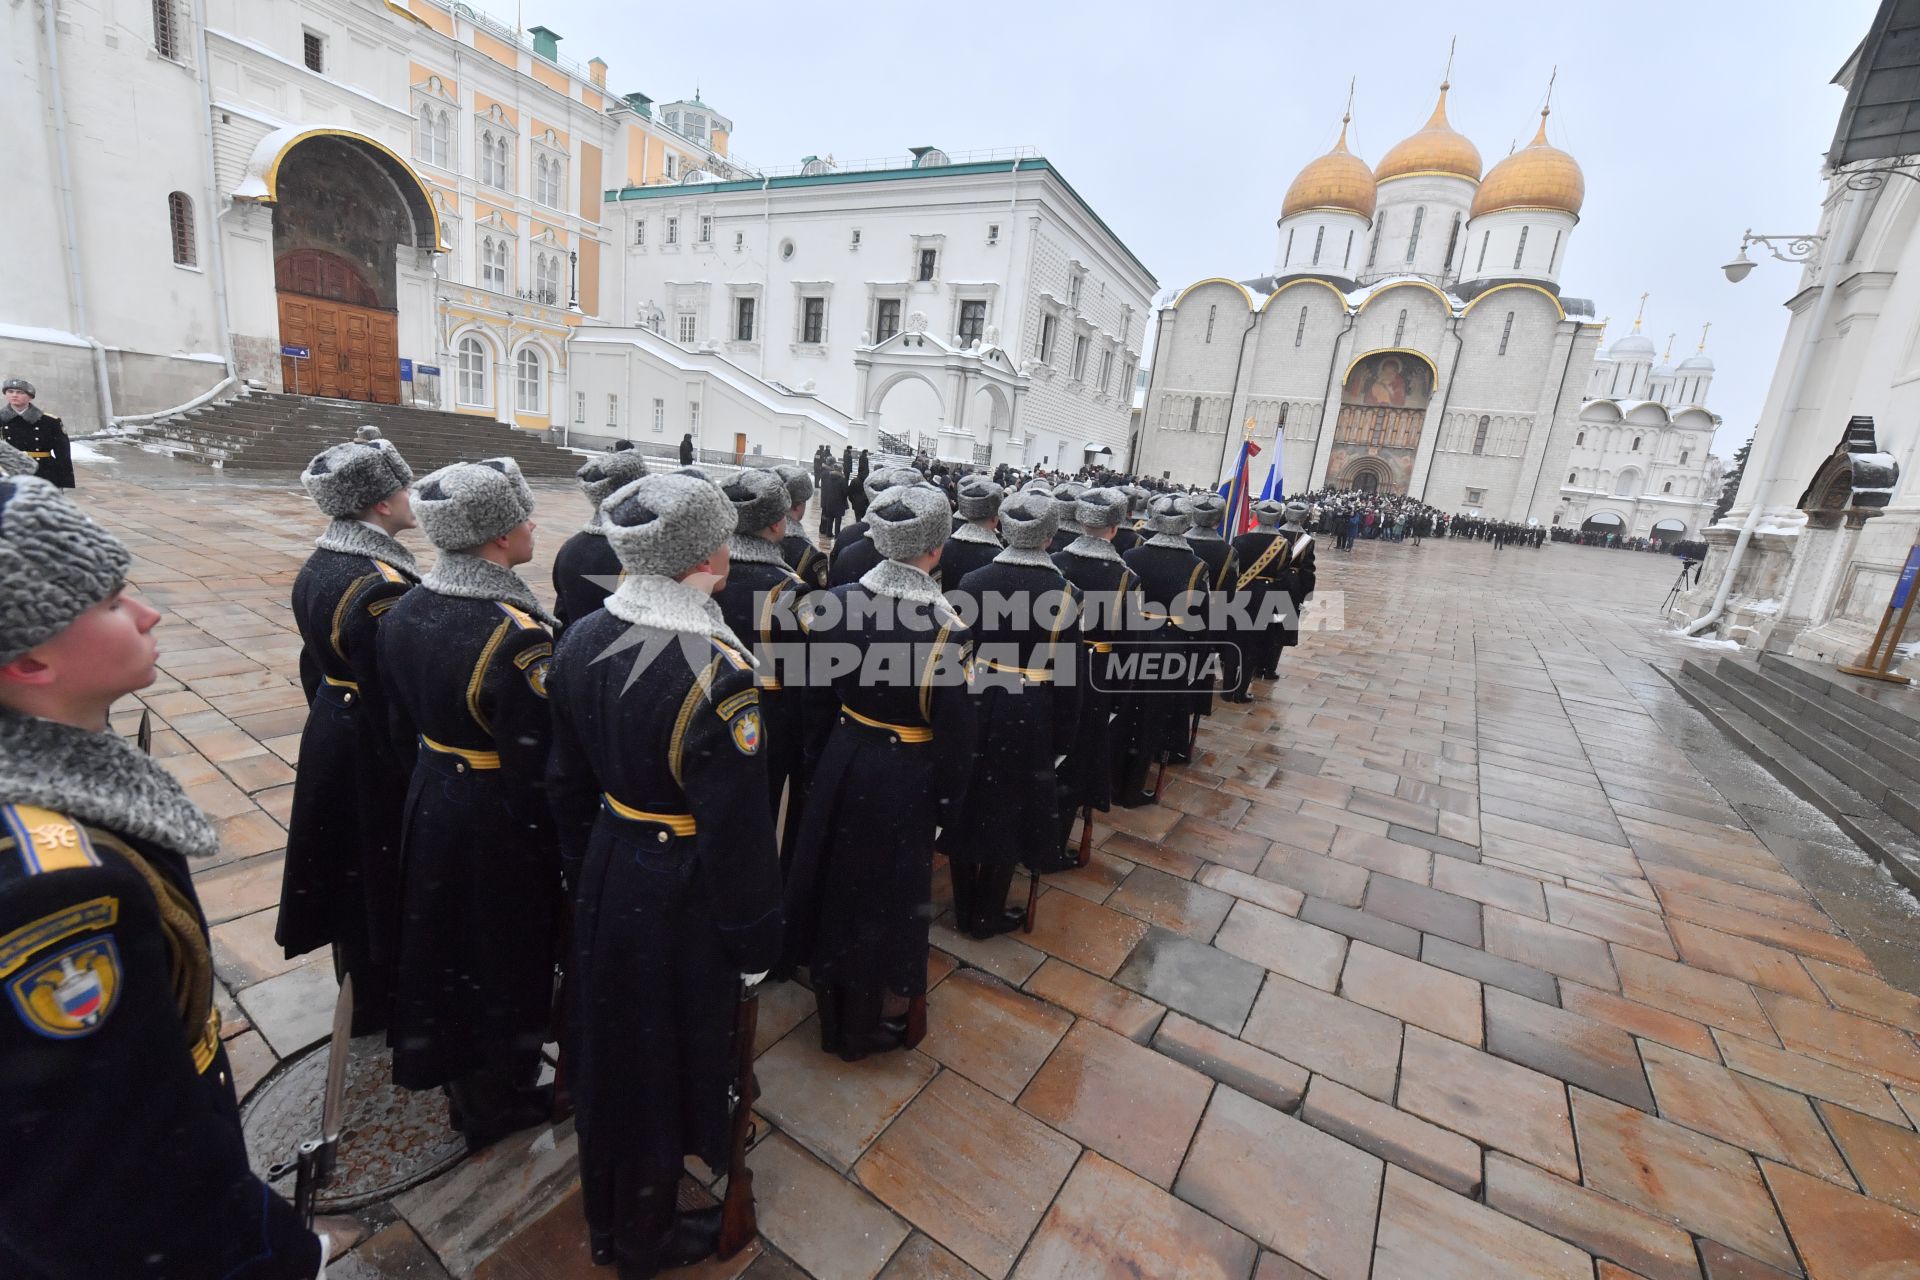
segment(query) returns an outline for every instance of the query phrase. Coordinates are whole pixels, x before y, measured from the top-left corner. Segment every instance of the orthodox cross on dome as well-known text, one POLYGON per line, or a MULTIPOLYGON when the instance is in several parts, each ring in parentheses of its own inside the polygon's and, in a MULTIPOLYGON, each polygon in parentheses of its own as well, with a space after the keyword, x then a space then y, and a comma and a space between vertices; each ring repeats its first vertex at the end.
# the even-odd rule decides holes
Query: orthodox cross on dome
POLYGON ((1671 363, 1673 343, 1678 334, 1670 332, 1668 341, 1665 352, 1662 358, 1663 363, 1671 363))
POLYGON ((1641 329, 1644 313, 1645 304, 1651 294, 1647 292, 1643 292, 1640 296, 1638 309, 1634 323, 1634 332, 1638 333, 1641 329))
POLYGON ((1698 347, 1696 352, 1703 355, 1706 344, 1708 333, 1712 326, 1712 322, 1706 322, 1703 327, 1698 347))
POLYGON ((1357 80, 1357 77, 1350 77, 1349 93, 1342 119, 1343 127, 1343 137, 1345 132, 1345 126, 1350 123, 1352 108, 1357 80))
POLYGON ((1454 59, 1457 42, 1457 35, 1450 39, 1448 56, 1445 70, 1440 88, 1443 93, 1450 89, 1451 66, 1454 59))

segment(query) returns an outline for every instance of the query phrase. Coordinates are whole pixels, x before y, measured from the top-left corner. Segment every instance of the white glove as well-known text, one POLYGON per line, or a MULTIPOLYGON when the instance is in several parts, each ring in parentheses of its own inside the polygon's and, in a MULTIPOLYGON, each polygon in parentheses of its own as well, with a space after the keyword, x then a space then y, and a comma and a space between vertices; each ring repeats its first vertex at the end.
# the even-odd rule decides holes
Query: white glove
POLYGON ((742 974, 742 981, 745 988, 750 991, 764 980, 770 971, 762 971, 754 974, 742 974))

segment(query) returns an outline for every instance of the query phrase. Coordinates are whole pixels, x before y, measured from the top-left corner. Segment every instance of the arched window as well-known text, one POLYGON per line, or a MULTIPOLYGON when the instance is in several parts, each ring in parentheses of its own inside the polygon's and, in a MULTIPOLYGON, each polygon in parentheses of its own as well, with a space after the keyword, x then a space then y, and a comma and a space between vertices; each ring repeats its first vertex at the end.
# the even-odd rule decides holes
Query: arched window
POLYGON ((1641 447, 1643 437, 1636 435, 1633 439, 1631 447, 1631 451, 1639 451, 1641 447))
POLYGON ((1308 315, 1308 307, 1303 305, 1299 311, 1294 341, 1294 345, 1297 349, 1302 346, 1305 327, 1308 315))
POLYGON ((1672 481, 1669 480, 1663 484, 1663 493, 1671 493, 1673 488, 1672 481))
POLYGON ((1323 225, 1316 229, 1316 233, 1311 264, 1316 266, 1320 260, 1324 239, 1325 226, 1323 225))
POLYGON ((504 175, 496 168, 495 161, 496 152, 494 132, 490 129, 483 129, 478 140, 478 146, 480 166, 479 179, 484 184, 499 187, 504 185, 504 175))
POLYGON ((415 153, 418 158, 430 161, 432 153, 433 125, 434 112, 429 104, 423 102, 419 105, 415 141, 415 153))
POLYGON ((1217 306, 1209 305, 1204 341, 1208 344, 1212 341, 1217 313, 1217 306))
POLYGON ((1409 312, 1405 309, 1401 309, 1398 314, 1394 336, 1393 345, 1400 346, 1403 342, 1409 312))
POLYGON ((1463 224, 1463 215, 1456 213, 1450 232, 1446 253, 1446 257, 1443 263, 1443 271, 1451 269, 1463 224))
POLYGON ((1283 433, 1287 423, 1289 405, 1284 403, 1279 406, 1277 418, 1276 435, 1283 433))
POLYGON ((536 201, 549 204, 553 203, 548 199, 549 163, 546 155, 536 153, 533 169, 534 194, 536 201))
POLYGON ((534 266, 534 295, 536 300, 550 306, 559 306, 560 290, 560 260, 557 254, 542 252, 536 254, 534 266))
POLYGON ((1377 260, 1378 249, 1384 222, 1384 214, 1376 219, 1373 228, 1373 233, 1370 244, 1368 263, 1368 267, 1372 268, 1377 260))
POLYGON ((1484 454, 1490 428, 1490 415, 1481 415, 1478 420, 1471 452, 1476 455, 1484 454))
POLYGON ((1283 255, 1282 268, 1283 272, 1290 263, 1291 251, 1295 233, 1298 228, 1289 228, 1286 246, 1283 255))
POLYGON ((1523 225, 1517 244, 1513 264, 1513 269, 1518 270, 1521 266, 1530 228, 1523 225))
POLYGON ((516 356, 515 367, 516 399, 517 410, 522 413, 537 413, 543 410, 544 394, 543 361, 537 348, 528 346, 521 349, 516 356))
POLYGON ((1556 230, 1554 243, 1550 253, 1550 257, 1547 270, 1550 275, 1556 268, 1558 250, 1561 244, 1563 230, 1556 230))
POLYGON ((1683 450, 1679 455, 1678 463, 1683 466, 1687 463, 1689 456, 1689 451, 1683 450))
POLYGON ((1424 218, 1424 205, 1415 208, 1414 216, 1407 249, 1405 261, 1410 264, 1415 261, 1420 234, 1424 218))
POLYGON ((457 350, 457 398, 461 405, 485 407, 489 401, 487 348, 479 338, 470 334, 460 340, 457 350))
POLYGON ((482 286, 498 292, 507 292, 509 288, 511 261, 509 243, 506 238, 490 234, 483 236, 481 243, 482 286))
POLYGON ((1580 446, 1584 445, 1585 435, 1584 431, 1577 433, 1575 445, 1580 446))
POLYGON ((168 207, 172 253, 172 259, 175 264, 189 267, 197 265, 197 246, 195 235, 193 206, 190 197, 183 192, 175 191, 168 195, 168 207))
POLYGON ((1568 485, 1572 485, 1576 483, 1576 473, 1570 473, 1567 480, 1568 485))
POLYGON ((1503 357, 1507 352, 1515 317, 1515 312, 1507 312, 1497 354, 1503 357))

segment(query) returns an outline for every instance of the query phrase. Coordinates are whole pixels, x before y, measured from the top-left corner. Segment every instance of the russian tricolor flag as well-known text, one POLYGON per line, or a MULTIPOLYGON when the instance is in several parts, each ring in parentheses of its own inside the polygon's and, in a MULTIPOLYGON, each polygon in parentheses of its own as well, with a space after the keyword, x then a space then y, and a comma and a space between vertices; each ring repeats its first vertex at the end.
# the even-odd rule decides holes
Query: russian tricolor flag
POLYGON ((1262 451, 1250 437, 1253 424, 1249 420, 1248 427, 1249 438, 1245 439, 1235 463, 1216 491, 1227 502, 1227 513, 1220 531, 1223 537, 1230 539, 1253 528, 1255 523, 1251 514, 1251 486, 1249 470, 1253 458, 1262 451))

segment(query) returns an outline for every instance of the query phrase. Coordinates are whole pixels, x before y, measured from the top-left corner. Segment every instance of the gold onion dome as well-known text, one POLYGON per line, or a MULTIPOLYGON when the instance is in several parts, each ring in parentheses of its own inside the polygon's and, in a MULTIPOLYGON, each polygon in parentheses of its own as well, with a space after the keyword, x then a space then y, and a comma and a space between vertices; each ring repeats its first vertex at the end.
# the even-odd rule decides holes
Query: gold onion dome
POLYGON ((1540 127, 1531 143, 1498 162, 1488 173, 1476 193, 1470 211, 1471 218, 1506 209, 1545 209, 1577 216, 1584 201, 1584 177, 1581 168, 1570 154, 1549 144, 1545 131, 1548 109, 1542 109, 1540 127))
POLYGON ((1350 116, 1343 116, 1341 133, 1333 148, 1304 167, 1286 192, 1281 215, 1283 219, 1303 211, 1318 208, 1348 211, 1370 221, 1376 209, 1377 196, 1374 175, 1365 163, 1347 149, 1346 136, 1350 116))
POLYGON ((1415 174, 1436 173, 1478 181, 1481 174, 1481 157, 1473 143, 1451 127, 1446 115, 1446 98, 1450 85, 1443 81, 1433 113, 1422 129, 1397 144, 1384 155, 1373 174, 1377 181, 1415 174))

